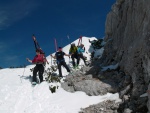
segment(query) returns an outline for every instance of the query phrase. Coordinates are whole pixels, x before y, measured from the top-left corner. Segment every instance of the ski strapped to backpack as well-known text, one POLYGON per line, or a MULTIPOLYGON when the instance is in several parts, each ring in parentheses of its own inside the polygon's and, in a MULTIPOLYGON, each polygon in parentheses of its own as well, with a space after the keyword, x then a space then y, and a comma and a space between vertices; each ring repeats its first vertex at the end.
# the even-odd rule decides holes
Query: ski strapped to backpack
POLYGON ((82 36, 79 37, 78 46, 81 44, 82 44, 82 36))
POLYGON ((56 51, 57 52, 58 47, 57 46, 57 42, 56 38, 54 38, 54 42, 56 51))
POLYGON ((35 35, 33 33, 32 37, 34 42, 35 50, 39 50, 42 55, 43 53, 43 57, 44 56, 47 63, 48 64, 49 64, 45 56, 45 54, 43 50, 41 48, 37 40, 36 39, 35 35))
POLYGON ((42 51, 39 51, 44 53, 41 48, 36 39, 35 35, 33 34, 32 38, 33 38, 34 43, 36 51, 37 49, 42 51))
POLYGON ((32 37, 34 42, 35 48, 36 51, 37 49, 41 51, 40 52, 41 54, 45 54, 43 50, 41 48, 34 34, 33 35, 32 37))

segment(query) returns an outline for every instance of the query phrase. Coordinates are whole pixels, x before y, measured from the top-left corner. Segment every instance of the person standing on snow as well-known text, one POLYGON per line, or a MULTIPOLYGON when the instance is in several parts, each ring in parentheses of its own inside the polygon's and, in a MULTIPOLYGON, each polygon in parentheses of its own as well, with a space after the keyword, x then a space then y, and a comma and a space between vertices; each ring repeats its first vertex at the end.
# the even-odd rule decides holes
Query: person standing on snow
POLYGON ((85 53, 85 48, 83 44, 80 44, 80 46, 78 46, 77 53, 78 51, 79 62, 81 57, 82 61, 83 60, 85 65, 87 65, 86 62, 86 60, 84 56, 83 55, 84 51, 85 53))
POLYGON ((78 48, 76 47, 74 43, 72 43, 70 48, 69 51, 70 56, 71 55, 72 63, 74 70, 77 66, 78 68, 79 63, 79 59, 77 51, 78 48), (77 61, 77 63, 75 63, 75 58, 77 61))
POLYGON ((35 68, 34 66, 33 74, 32 83, 34 86, 37 82, 36 75, 37 77, 37 72, 39 72, 39 75, 40 83, 43 82, 43 77, 44 69, 44 65, 46 61, 44 55, 42 54, 40 54, 40 50, 38 48, 36 51, 36 55, 33 60, 31 60, 28 58, 26 58, 27 61, 31 63, 36 64, 35 68))
POLYGON ((64 56, 64 55, 67 56, 71 56, 63 52, 61 47, 60 46, 58 50, 55 55, 56 56, 49 55, 52 57, 56 59, 57 61, 58 68, 59 72, 59 77, 62 77, 62 73, 61 66, 64 66, 66 68, 67 72, 70 72, 70 70, 65 61, 64 56))

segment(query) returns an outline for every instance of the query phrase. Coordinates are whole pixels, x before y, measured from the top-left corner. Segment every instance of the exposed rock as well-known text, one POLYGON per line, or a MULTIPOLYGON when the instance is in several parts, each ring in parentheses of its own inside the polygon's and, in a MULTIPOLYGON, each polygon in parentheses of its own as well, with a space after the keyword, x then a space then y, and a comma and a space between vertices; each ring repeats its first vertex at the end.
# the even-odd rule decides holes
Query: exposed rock
POLYGON ((133 113, 131 112, 133 111, 128 108, 126 108, 123 113, 133 113))
POLYGON ((116 91, 116 86, 114 82, 112 81, 107 82, 109 81, 105 82, 107 83, 101 81, 98 79, 92 77, 92 75, 78 75, 74 76, 67 76, 64 83, 60 83, 63 85, 61 85, 63 89, 64 88, 67 91, 73 92, 76 91, 84 91, 87 95, 91 96, 93 95, 97 96, 98 95, 103 95, 107 93, 108 92, 114 93, 118 91, 116 91))
POLYGON ((120 98, 121 98, 126 94, 128 93, 131 87, 129 84, 124 90, 120 92, 120 98))
POLYGON ((92 105, 84 109, 82 108, 80 112, 78 113, 118 113, 117 110, 119 106, 119 103, 115 103, 115 101, 106 101, 102 102, 96 105, 92 105))
MULTIPOLYGON (((130 76, 128 80, 122 80, 126 83, 121 82, 120 86, 121 86, 120 90, 124 89, 128 89, 126 84, 130 85, 129 90, 124 91, 127 93, 122 93, 121 98, 125 94, 130 95, 130 101, 126 102, 123 106, 122 109, 124 109, 128 108, 133 112, 143 113, 147 113, 146 106, 143 102, 145 103, 148 101, 148 105, 147 106, 149 110, 149 102, 146 98, 141 98, 140 95, 145 93, 147 91, 149 82, 150 80, 150 46, 150 25, 149 27, 150 21, 150 8, 148 4, 150 4, 150 0, 117 0, 115 4, 112 6, 112 10, 107 16, 105 27, 105 34, 106 32, 105 39, 104 39, 107 43, 104 48, 104 53, 102 57, 103 60, 101 60, 103 66, 111 65, 115 61, 119 63, 120 69, 124 71, 125 75, 129 75, 130 76), (130 106, 131 107, 126 107, 126 106, 130 106)), ((121 112, 125 112, 125 109, 124 111, 121 112)))
POLYGON ((149 83, 148 92, 147 90, 148 96, 148 101, 147 106, 150 113, 150 85, 149 83))

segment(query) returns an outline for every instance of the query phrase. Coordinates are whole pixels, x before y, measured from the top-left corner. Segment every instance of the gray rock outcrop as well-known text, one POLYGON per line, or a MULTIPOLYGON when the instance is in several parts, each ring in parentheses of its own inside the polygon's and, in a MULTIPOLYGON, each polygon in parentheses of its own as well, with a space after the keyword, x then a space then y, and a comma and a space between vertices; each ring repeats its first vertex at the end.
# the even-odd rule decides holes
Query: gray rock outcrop
POLYGON ((71 76, 70 75, 66 77, 65 82, 63 83, 61 83, 61 87, 67 91, 72 92, 78 91, 82 91, 86 93, 87 95, 92 96, 103 95, 107 93, 108 92, 118 92, 115 89, 115 83, 113 82, 108 82, 112 84, 111 85, 107 83, 103 82, 98 79, 92 77, 92 75, 81 75, 83 74, 79 75, 71 76))
POLYGON ((150 85, 149 83, 148 92, 147 90, 148 96, 148 100, 147 105, 149 112, 147 113, 150 113, 150 85))
MULTIPOLYGON (((133 112, 144 113, 148 112, 147 109, 148 108, 149 110, 149 106, 146 107, 146 104, 142 104, 147 102, 148 98, 147 97, 141 98, 140 95, 146 92, 148 88, 148 86, 150 79, 150 6, 149 8, 150 1, 148 0, 117 0, 115 4, 112 6, 112 10, 107 16, 105 27, 105 40, 107 43, 104 48, 105 48, 104 53, 102 57, 102 62, 103 66, 107 65, 111 65, 114 61, 115 62, 119 63, 120 70, 124 70, 125 74, 130 76, 132 81, 130 85, 132 86, 128 92, 126 93, 131 96, 130 97, 130 101, 126 102, 127 103, 122 106, 122 108, 126 108, 130 107, 130 108, 133 112)), ((124 88, 126 87, 128 86, 124 86, 124 88)))

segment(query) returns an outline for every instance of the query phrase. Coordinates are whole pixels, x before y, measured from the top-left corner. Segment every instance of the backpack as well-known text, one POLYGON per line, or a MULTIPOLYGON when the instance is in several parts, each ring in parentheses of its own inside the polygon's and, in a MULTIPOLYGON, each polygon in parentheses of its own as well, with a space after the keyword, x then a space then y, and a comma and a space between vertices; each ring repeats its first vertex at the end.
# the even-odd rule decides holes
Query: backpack
POLYGON ((64 58, 65 53, 63 52, 56 52, 55 56, 56 56, 57 61, 61 61, 65 59, 64 58))
POLYGON ((74 47, 70 47, 69 54, 74 53, 72 54, 77 54, 77 49, 78 49, 75 45, 74 47))

